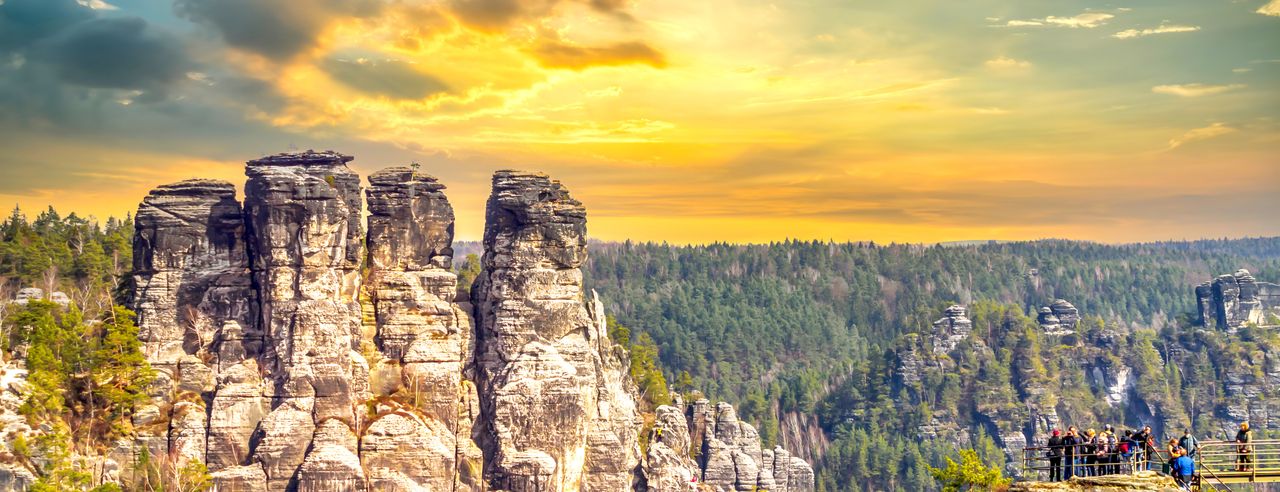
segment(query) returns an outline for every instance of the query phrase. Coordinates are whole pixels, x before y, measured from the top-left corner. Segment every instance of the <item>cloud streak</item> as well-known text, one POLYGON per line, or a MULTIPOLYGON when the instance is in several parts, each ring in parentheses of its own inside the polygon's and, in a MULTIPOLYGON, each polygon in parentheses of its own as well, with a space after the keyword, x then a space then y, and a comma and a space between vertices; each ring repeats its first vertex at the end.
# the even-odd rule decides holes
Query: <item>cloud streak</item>
POLYGON ((1115 17, 1114 14, 1099 12, 1085 12, 1074 16, 1064 17, 1051 15, 1043 18, 1031 19, 1019 19, 1007 20, 1005 27, 1042 27, 1040 26, 1075 28, 1094 28, 1102 26, 1115 17))
POLYGON ((1111 37, 1119 39, 1131 39, 1159 34, 1196 32, 1202 29, 1198 26, 1182 25, 1162 25, 1156 28, 1134 29, 1129 29, 1115 33, 1111 37))
POLYGON ((1199 97, 1218 94, 1245 88, 1245 84, 1231 84, 1219 85, 1196 83, 1190 84, 1180 84, 1158 85, 1152 88, 1152 93, 1177 96, 1182 97, 1199 97))
POLYGON ((1220 122, 1215 122, 1208 126, 1190 130, 1178 137, 1169 140, 1169 150, 1177 148, 1189 143, 1199 141, 1210 139, 1236 132, 1236 129, 1220 122))

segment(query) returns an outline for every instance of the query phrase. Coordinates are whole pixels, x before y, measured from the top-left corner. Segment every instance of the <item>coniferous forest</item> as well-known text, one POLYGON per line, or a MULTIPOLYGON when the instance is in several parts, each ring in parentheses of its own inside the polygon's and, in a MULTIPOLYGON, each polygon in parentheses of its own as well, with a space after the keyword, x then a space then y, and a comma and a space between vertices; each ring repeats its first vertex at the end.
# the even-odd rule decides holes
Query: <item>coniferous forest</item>
MULTIPOLYGON (((1195 326, 1195 284, 1246 267, 1261 281, 1280 281, 1280 238, 1113 245, 1058 240, 943 246, 789 241, 764 245, 676 246, 646 243, 592 243, 585 279, 606 300, 611 335, 631 349, 631 372, 649 405, 669 402, 666 390, 736 403, 743 419, 756 425, 767 445, 784 444, 817 464, 819 490, 936 490, 928 467, 942 465, 959 447, 973 448, 988 465, 1006 467, 1019 436, 1035 436, 1045 425, 1130 426, 1152 424, 1170 434, 1188 426, 1209 440, 1220 437, 1243 403, 1246 414, 1280 410, 1272 378, 1280 342, 1274 330, 1247 327, 1234 334, 1195 326), (966 306, 974 328, 955 350, 943 355, 930 351, 933 324, 952 303, 966 306), (1075 304, 1083 318, 1072 336, 1049 336, 1035 322, 1035 312, 1058 298, 1075 304), (1229 380, 1253 389, 1247 402, 1224 383, 1229 380)), ((112 439, 131 432, 129 415, 150 375, 136 342, 137 331, 120 293, 128 290, 132 221, 95 222, 49 209, 31 219, 17 209, 0 227, 0 287, 8 300, 24 287, 68 293, 68 307, 49 302, 3 303, 5 358, 24 358, 32 391, 21 412, 31 421, 53 426, 44 441, 10 443, 14 457, 59 456, 110 445, 112 439)), ((49 491, 88 482, 82 470, 55 459, 34 463, 49 491)), ((458 245, 461 290, 480 272, 469 243, 458 245)), ((163 479, 146 468, 129 472, 141 483, 163 479)), ((193 482, 201 483, 201 470, 176 470, 193 482)))

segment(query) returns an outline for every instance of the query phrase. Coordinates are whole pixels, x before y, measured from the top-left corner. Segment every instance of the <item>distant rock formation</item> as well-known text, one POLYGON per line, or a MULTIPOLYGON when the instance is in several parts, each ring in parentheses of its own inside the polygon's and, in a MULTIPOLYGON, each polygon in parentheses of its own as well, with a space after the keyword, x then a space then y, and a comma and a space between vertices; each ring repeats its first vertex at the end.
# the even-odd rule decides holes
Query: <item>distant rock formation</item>
POLYGON ((932 336, 934 353, 939 355, 949 353, 954 350, 959 343, 968 337, 972 330, 972 322, 967 317, 967 309, 960 305, 953 305, 945 309, 943 318, 934 321, 933 326, 934 331, 932 336))
POLYGON ((1046 334, 1053 335, 1065 335, 1074 333, 1080 319, 1079 313, 1076 307, 1066 300, 1058 299, 1049 305, 1039 310, 1037 321, 1046 334))
MULTIPOLYGON (((143 446, 155 456, 206 462, 218 491, 369 491, 452 490, 566 491, 669 490, 646 484, 674 484, 682 477, 733 484, 771 485, 769 490, 812 490, 812 469, 781 451, 761 451, 758 435, 726 405, 705 413, 697 435, 712 461, 694 462, 687 446, 642 462, 638 437, 642 423, 625 351, 609 340, 601 301, 583 291, 580 264, 586 259, 586 212, 564 187, 544 175, 505 171, 495 174, 485 233, 484 271, 474 286, 475 307, 459 297, 452 261, 454 214, 439 181, 408 168, 389 168, 369 176, 367 234, 363 226, 361 185, 341 153, 308 151, 275 155, 248 162, 243 206, 230 183, 196 179, 156 188, 140 205, 136 220, 133 304, 146 357, 158 373, 147 402, 133 415, 138 437, 113 451, 107 462, 124 464, 143 446)), ((679 411, 660 410, 662 424, 694 443, 679 411)), ((26 479, 0 473, 0 482, 26 479)))
POLYGON ((1246 269, 1241 269, 1232 274, 1219 276, 1213 280, 1204 282, 1195 288, 1200 325, 1226 331, 1233 332, 1249 323, 1260 325, 1280 325, 1280 285, 1266 282, 1258 282, 1246 269))
POLYGON ((709 490, 720 492, 765 490, 777 492, 813 492, 815 483, 814 471, 804 460, 794 457, 783 448, 762 449, 757 430, 749 424, 738 420, 734 406, 720 401, 713 409, 708 400, 702 399, 690 405, 658 406, 654 427, 648 435, 649 448, 643 464, 648 490, 653 492, 709 490), (690 452, 697 452, 697 461, 690 457, 690 452))

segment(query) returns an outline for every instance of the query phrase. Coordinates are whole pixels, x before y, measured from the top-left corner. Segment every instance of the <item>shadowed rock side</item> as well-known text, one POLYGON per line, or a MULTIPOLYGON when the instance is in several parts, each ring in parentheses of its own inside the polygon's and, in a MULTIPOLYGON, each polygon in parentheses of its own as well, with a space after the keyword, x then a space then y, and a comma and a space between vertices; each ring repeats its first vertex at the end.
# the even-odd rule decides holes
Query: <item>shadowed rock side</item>
POLYGON ((158 457, 172 452, 183 459, 204 459, 208 431, 205 404, 215 391, 215 374, 223 372, 218 355, 228 345, 248 345, 252 351, 260 346, 261 334, 255 329, 256 304, 248 271, 248 258, 243 237, 246 228, 233 184, 211 180, 190 180, 155 188, 141 203, 135 218, 133 306, 137 313, 144 352, 158 377, 150 389, 151 402, 135 412, 135 424, 139 430, 139 443, 158 457))
POLYGON ((495 176, 486 214, 484 270, 472 289, 477 308, 477 366, 482 419, 476 435, 485 455, 485 472, 493 487, 512 491, 627 490, 634 486, 639 460, 636 433, 640 423, 621 354, 607 337, 601 308, 584 306, 580 266, 586 257, 586 212, 581 203, 571 198, 565 187, 543 175, 500 170, 495 176))
POLYGON ((483 489, 480 474, 483 455, 471 439, 472 425, 478 411, 477 397, 468 366, 475 349, 469 304, 457 304, 457 276, 451 271, 454 213, 437 180, 405 168, 390 168, 369 176, 368 289, 375 312, 375 332, 371 335, 377 346, 371 381, 375 395, 386 398, 361 443, 361 457, 374 490, 479 490, 483 489))
POLYGON ((136 218, 134 304, 148 361, 160 372, 147 403, 136 412, 137 440, 120 442, 108 461, 127 464, 143 445, 154 455, 205 461, 218 491, 573 491, 682 490, 696 481, 719 484, 709 490, 812 490, 812 470, 783 451, 761 451, 757 433, 724 404, 712 412, 704 401, 691 419, 674 407, 659 408, 658 425, 668 430, 651 448, 642 471, 637 437, 641 423, 624 351, 609 340, 601 301, 583 292, 580 265, 585 258, 585 210, 559 183, 541 175, 503 171, 495 175, 486 228, 485 271, 473 287, 478 309, 459 299, 452 263, 453 211, 436 179, 405 168, 388 168, 369 177, 367 236, 362 232, 360 183, 340 153, 308 151, 271 156, 248 162, 243 209, 230 183, 195 179, 157 188, 141 204, 136 218))

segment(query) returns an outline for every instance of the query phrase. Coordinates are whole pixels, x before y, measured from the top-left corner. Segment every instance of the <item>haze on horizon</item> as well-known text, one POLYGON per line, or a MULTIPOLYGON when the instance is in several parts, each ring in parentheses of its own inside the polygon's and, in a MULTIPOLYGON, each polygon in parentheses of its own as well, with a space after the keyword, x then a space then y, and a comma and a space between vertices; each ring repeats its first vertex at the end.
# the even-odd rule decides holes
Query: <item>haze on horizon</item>
POLYGON ((47 206, 102 217, 127 213, 155 186, 195 176, 242 182, 243 161, 292 148, 332 149, 357 156, 351 166, 360 173, 415 162, 445 183, 457 213, 459 239, 479 238, 491 172, 503 168, 542 170, 561 180, 590 210, 593 237, 674 242, 763 242, 787 238, 913 242, 1066 238, 1109 242, 1280 235, 1280 0, 1178 0, 1159 6, 1133 2, 994 1, 950 2, 651 0, 173 0, 0 0, 0 205, 18 204, 32 215, 47 206))

